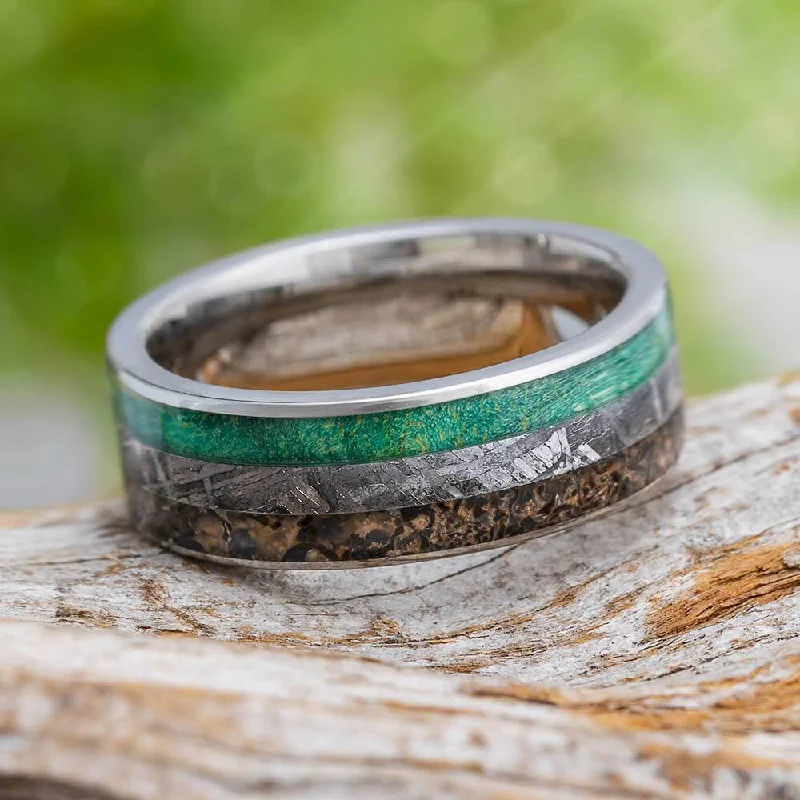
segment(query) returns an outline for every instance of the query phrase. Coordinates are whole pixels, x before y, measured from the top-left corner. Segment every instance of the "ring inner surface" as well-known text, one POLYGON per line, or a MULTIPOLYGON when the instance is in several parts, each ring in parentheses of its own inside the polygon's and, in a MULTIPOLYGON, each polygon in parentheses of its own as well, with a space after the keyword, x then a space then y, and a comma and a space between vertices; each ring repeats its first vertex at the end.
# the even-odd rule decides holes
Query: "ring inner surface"
POLYGON ((599 254, 575 252, 540 237, 498 235, 464 243, 463 238, 441 237, 431 240, 412 240, 312 254, 302 261, 301 278, 264 286, 270 267, 257 261, 252 266, 254 288, 180 305, 178 313, 167 313, 146 339, 148 352, 157 363, 179 375, 211 384, 247 389, 297 391, 359 388, 427 380, 490 366, 545 349, 599 321, 615 307, 626 290, 621 272, 599 254))

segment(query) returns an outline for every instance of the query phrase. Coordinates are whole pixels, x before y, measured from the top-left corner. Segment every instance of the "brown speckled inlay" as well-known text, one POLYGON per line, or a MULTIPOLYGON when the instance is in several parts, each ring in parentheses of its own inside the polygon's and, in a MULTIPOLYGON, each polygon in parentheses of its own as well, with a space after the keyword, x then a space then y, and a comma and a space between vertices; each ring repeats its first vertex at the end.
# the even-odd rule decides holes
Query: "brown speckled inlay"
POLYGON ((134 526, 170 546, 200 554, 252 561, 281 562, 327 562, 360 561, 418 555, 491 543, 565 523, 587 513, 603 509, 639 491, 666 472, 678 458, 683 434, 683 411, 680 407, 661 427, 620 454, 546 480, 493 493, 396 510, 337 514, 299 515, 277 515, 223 511, 215 508, 202 508, 151 494, 130 482, 127 491, 134 526))

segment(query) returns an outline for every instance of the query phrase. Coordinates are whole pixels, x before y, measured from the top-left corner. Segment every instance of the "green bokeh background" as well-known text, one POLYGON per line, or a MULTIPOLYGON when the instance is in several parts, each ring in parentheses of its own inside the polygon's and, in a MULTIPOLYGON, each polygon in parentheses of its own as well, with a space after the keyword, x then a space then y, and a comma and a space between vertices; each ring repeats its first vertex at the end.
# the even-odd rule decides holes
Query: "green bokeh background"
POLYGON ((332 227, 403 217, 451 214, 504 214, 566 219, 608 227, 644 241, 662 256, 671 274, 690 390, 711 391, 758 373, 759 355, 730 321, 708 313, 715 288, 670 219, 652 212, 658 191, 688 172, 720 176, 776 207, 796 208, 800 197, 800 4, 793 0, 769 2, 496 0, 295 0, 288 2, 249 0, 0 0, 0 368, 7 379, 43 378, 78 385, 85 403, 104 408, 103 338, 112 317, 137 294, 200 262, 274 238, 332 227))

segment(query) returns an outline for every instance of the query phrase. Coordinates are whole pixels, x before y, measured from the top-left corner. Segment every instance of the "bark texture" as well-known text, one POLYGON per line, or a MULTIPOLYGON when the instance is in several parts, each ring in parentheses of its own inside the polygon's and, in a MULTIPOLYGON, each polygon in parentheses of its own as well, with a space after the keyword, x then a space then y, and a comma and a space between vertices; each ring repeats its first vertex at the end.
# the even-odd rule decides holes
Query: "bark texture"
POLYGON ((685 454, 668 476, 621 508, 553 535, 479 553, 408 565, 345 571, 243 571, 195 562, 163 552, 126 528, 120 501, 45 513, 4 515, 0 523, 0 798, 353 798, 478 797, 535 798, 645 797, 800 798, 800 515, 800 375, 788 375, 690 404, 685 454))

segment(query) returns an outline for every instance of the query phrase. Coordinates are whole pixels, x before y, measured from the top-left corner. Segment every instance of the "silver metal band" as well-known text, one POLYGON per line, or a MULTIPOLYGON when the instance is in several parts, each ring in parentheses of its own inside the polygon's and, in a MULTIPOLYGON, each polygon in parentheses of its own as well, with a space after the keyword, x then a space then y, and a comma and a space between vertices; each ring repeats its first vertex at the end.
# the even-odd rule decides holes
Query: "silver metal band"
POLYGON ((395 509, 489 493, 531 483, 581 467, 615 455, 654 432, 675 410, 683 399, 677 352, 673 352, 650 380, 622 399, 564 423, 530 433, 476 446, 389 461, 356 464, 301 467, 262 467, 212 463, 163 453, 128 436, 123 439, 123 455, 128 475, 133 475, 147 492, 192 505, 234 511, 276 514, 330 514, 395 509))

